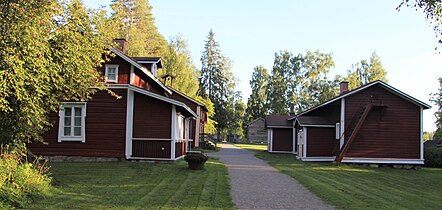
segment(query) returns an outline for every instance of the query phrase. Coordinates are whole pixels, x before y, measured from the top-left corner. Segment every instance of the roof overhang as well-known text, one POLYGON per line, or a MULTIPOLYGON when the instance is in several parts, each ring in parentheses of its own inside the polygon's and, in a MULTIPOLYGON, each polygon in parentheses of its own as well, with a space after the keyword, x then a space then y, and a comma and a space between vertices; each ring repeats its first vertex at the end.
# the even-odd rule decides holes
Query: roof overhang
POLYGON ((112 48, 110 48, 111 51, 131 64, 142 71, 145 74, 155 82, 169 94, 172 94, 171 90, 170 90, 162 83, 148 70, 143 66, 141 65, 136 61, 132 59, 131 58, 120 51, 116 49, 112 48))
POLYGON ((352 95, 378 84, 381 87, 392 93, 397 95, 402 98, 414 104, 423 108, 424 109, 429 109, 432 107, 431 106, 421 101, 416 99, 409 95, 385 83, 379 80, 369 83, 356 89, 350 91, 346 93, 332 99, 312 108, 302 112, 287 120, 292 120, 299 116, 300 116, 314 110, 324 106, 332 103, 341 99, 352 95))

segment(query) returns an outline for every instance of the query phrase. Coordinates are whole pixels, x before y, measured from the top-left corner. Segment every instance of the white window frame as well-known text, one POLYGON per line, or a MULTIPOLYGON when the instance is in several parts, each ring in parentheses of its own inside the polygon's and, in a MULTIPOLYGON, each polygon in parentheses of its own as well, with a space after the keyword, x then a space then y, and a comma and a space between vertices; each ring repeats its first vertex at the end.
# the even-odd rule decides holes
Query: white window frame
POLYGON ((157 74, 157 64, 155 63, 153 63, 151 67, 151 71, 154 76, 158 75, 157 74))
POLYGON ((106 64, 105 67, 105 82, 113 82, 117 83, 118 81, 118 71, 119 65, 115 64, 106 64), (109 67, 110 68, 115 68, 115 80, 113 79, 109 79, 108 74, 109 67))
MULTIPOLYGON (((62 104, 60 107, 59 114, 59 127, 58 138, 58 142, 67 141, 80 141, 84 144, 86 139, 85 136, 85 128, 86 108, 86 102, 67 102, 62 104), (74 136, 72 135, 68 136, 64 136, 65 114, 65 109, 67 108, 81 108, 81 135, 79 136, 74 136)), ((71 126, 73 127, 74 124, 72 114, 73 116, 74 112, 71 112, 71 126)), ((73 134, 73 130, 71 130, 71 134, 73 134)))

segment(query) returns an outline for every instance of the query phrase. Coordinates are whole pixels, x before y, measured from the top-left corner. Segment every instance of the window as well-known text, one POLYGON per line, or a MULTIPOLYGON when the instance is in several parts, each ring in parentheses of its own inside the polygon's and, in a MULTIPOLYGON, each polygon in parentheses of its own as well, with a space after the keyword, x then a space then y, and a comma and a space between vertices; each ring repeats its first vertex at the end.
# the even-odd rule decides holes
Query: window
POLYGON ((106 65, 105 66, 105 81, 108 82, 113 82, 117 83, 118 79, 118 65, 112 65, 108 64, 106 65))
POLYGON ((85 127, 86 107, 86 103, 82 102, 73 102, 71 103, 65 103, 60 107, 59 116, 59 127, 58 142, 65 141, 78 141, 85 142, 85 127))

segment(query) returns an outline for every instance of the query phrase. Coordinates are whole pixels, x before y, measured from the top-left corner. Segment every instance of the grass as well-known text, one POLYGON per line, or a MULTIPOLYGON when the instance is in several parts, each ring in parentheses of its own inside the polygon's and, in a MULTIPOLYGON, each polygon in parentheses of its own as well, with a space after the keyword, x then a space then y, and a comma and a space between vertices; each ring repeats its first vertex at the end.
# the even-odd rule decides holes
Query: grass
POLYGON ((335 206, 339 209, 442 209, 441 194, 442 196, 442 169, 430 168, 424 168, 418 171, 388 168, 374 168, 358 166, 348 166, 344 165, 338 166, 333 163, 313 163, 296 160, 294 156, 289 154, 271 154, 266 152, 264 148, 253 145, 244 145, 240 144, 236 146, 256 151, 256 157, 265 160, 274 167, 297 180, 312 192, 327 202, 335 206))
POLYGON ((204 149, 200 147, 198 147, 192 148, 192 151, 201 151, 203 153, 212 153, 219 152, 220 148, 219 146, 216 148, 214 149, 216 150, 204 149))
POLYGON ((193 171, 187 168, 187 163, 183 160, 173 163, 120 162, 80 163, 52 163, 50 171, 54 180, 55 189, 52 196, 42 199, 27 208, 32 209, 160 209, 213 209, 217 208, 232 209, 233 205, 231 200, 229 180, 226 168, 222 163, 210 158, 206 163, 204 171, 193 171))
POLYGON ((239 144, 234 144, 234 146, 241 147, 241 148, 257 152, 259 151, 263 151, 267 150, 267 144, 249 144, 237 143, 239 144))

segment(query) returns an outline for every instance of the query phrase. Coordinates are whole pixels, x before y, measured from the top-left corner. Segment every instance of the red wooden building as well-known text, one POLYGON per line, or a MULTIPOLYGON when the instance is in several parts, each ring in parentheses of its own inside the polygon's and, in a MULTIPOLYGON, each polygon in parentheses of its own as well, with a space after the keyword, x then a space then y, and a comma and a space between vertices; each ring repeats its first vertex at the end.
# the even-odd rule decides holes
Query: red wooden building
POLYGON ((341 95, 308 110, 287 119, 291 123, 294 135, 291 139, 285 139, 296 145, 294 150, 298 158, 304 161, 336 161, 346 163, 402 164, 423 164, 423 127, 422 123, 423 111, 432 107, 412 97, 381 81, 376 81, 348 92, 348 82, 341 83, 341 95))
POLYGON ((42 135, 46 144, 35 143, 30 145, 31 152, 38 155, 55 156, 111 157, 115 158, 136 159, 175 160, 181 158, 190 147, 190 142, 194 141, 193 146, 198 140, 199 134, 203 132, 205 120, 205 107, 201 104, 180 93, 165 86, 156 77, 157 68, 162 68, 161 58, 141 57, 130 57, 124 54, 125 48, 125 40, 118 40, 122 50, 110 49, 116 55, 98 69, 105 77, 107 87, 122 98, 117 98, 111 95, 106 91, 99 91, 93 95, 91 100, 87 102, 68 102, 62 103, 59 113, 51 113, 49 117, 54 127, 42 135))
POLYGON ((292 122, 288 120, 291 117, 288 115, 270 115, 266 117, 265 127, 266 125, 268 136, 268 151, 272 153, 295 153, 295 148, 292 140, 293 138, 293 129, 292 122))

